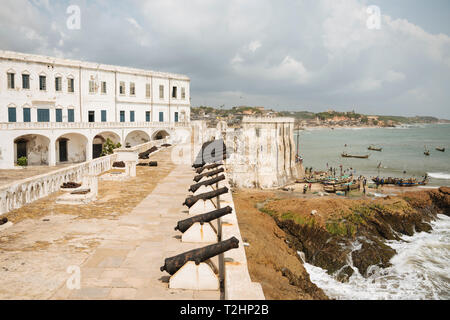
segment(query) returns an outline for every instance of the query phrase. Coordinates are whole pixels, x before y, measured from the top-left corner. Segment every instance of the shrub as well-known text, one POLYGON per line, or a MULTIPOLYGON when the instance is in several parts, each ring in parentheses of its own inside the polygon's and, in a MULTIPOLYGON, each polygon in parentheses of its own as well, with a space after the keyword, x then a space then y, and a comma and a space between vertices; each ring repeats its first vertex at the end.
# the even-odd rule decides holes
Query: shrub
POLYGON ((17 160, 17 164, 20 166, 27 166, 28 162, 27 164, 27 157, 23 157, 25 156, 21 157, 17 160))
POLYGON ((113 154, 115 148, 116 149, 121 147, 121 146, 120 142, 116 144, 114 144, 108 137, 106 141, 103 145, 101 156, 105 156, 108 155, 113 154))

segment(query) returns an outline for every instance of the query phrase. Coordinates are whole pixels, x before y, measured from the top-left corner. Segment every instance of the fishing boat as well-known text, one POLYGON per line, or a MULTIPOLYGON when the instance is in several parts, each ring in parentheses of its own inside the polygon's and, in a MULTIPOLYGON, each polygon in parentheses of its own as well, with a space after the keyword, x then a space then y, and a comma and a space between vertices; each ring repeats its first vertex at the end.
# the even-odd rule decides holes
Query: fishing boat
POLYGON ((436 150, 441 152, 445 152, 445 148, 441 147, 436 147, 436 150))
POLYGON ((322 184, 327 185, 337 185, 345 183, 348 183, 352 181, 353 179, 353 177, 352 176, 348 176, 346 175, 347 176, 343 176, 339 179, 340 178, 330 178, 326 180, 321 182, 322 184))
POLYGON ((351 183, 346 183, 338 185, 330 185, 324 186, 324 191, 330 193, 334 193, 337 191, 348 191, 355 190, 359 188, 359 184, 350 182, 351 183))
POLYGON ((404 187, 418 186, 422 186, 427 185, 429 180, 427 176, 425 176, 425 178, 421 181, 417 181, 417 179, 413 178, 406 179, 400 178, 390 178, 392 177, 385 178, 375 177, 377 178, 372 178, 372 180, 375 184, 380 185, 394 185, 404 187))
POLYGON ((368 149, 368 150, 377 151, 381 152, 382 150, 382 148, 377 148, 373 146, 369 146, 368 149))
POLYGON ((369 155, 351 155, 346 153, 342 153, 341 156, 345 158, 353 158, 368 159, 369 157, 369 155))

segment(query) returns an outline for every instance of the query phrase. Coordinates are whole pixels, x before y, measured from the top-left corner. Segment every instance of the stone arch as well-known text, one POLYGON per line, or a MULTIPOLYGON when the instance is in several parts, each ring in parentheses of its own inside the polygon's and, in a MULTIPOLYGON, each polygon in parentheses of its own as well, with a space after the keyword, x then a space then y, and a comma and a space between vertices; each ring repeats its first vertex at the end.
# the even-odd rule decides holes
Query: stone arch
POLYGON ((152 140, 160 140, 170 136, 170 134, 165 130, 158 130, 154 132, 152 136, 152 140))
POLYGON ((88 139, 85 135, 78 133, 66 133, 61 135, 55 140, 56 163, 78 163, 87 161, 88 149, 88 139))
POLYGON ((121 139, 119 135, 113 132, 109 131, 103 131, 105 132, 101 132, 94 136, 92 144, 93 152, 93 159, 100 157, 100 156, 102 152, 103 146, 107 139, 110 139, 114 144, 121 143, 121 139))
POLYGON ((18 158, 22 157, 26 157, 28 165, 48 165, 49 161, 49 156, 50 138, 44 135, 38 134, 26 134, 18 136, 13 140, 14 146, 13 145, 14 155, 14 163, 17 163, 18 158))
POLYGON ((131 147, 145 143, 150 141, 150 137, 145 131, 139 130, 135 130, 128 133, 125 139, 125 147, 131 147))

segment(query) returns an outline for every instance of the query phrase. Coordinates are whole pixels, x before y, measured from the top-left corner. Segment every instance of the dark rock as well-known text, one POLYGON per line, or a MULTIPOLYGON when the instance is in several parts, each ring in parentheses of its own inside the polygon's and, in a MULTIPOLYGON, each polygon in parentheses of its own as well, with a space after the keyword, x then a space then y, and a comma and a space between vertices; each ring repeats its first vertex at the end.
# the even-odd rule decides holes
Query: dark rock
POLYGON ((352 252, 352 256, 353 264, 359 271, 361 275, 366 276, 366 272, 369 266, 374 265, 378 265, 384 268, 392 265, 389 262, 392 257, 396 254, 395 250, 388 246, 382 241, 378 239, 374 238, 369 242, 363 242, 360 250, 352 252))
POLYGON ((348 282, 349 278, 353 275, 354 271, 352 267, 347 265, 340 270, 336 276, 336 280, 337 280, 340 282, 344 283, 348 282))

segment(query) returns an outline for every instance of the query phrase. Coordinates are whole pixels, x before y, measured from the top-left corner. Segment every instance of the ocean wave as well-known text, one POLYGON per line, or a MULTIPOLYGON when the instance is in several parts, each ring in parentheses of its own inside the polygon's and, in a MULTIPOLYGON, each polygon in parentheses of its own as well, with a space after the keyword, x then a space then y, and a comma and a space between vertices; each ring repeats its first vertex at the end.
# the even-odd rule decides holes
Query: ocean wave
POLYGON ((339 282, 325 270, 307 263, 303 264, 309 274, 312 282, 324 290, 329 297, 337 299, 354 300, 368 299, 372 300, 395 299, 422 300, 439 299, 448 300, 450 296, 448 277, 450 257, 450 247, 449 243, 450 233, 450 217, 443 215, 438 215, 438 220, 431 222, 433 229, 430 233, 425 232, 417 233, 412 236, 404 236, 398 241, 391 240, 386 243, 398 252, 390 261, 392 266, 384 269, 377 266, 370 266, 368 270, 369 276, 366 278, 360 275, 357 269, 350 263, 354 273, 346 284, 339 282))
POLYGON ((449 180, 450 178, 450 174, 448 173, 444 173, 440 172, 438 173, 428 173, 428 176, 435 179, 449 180))

